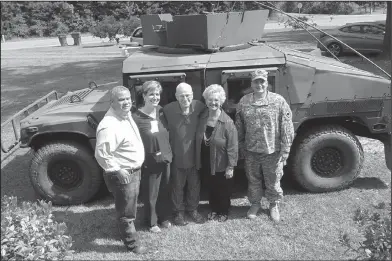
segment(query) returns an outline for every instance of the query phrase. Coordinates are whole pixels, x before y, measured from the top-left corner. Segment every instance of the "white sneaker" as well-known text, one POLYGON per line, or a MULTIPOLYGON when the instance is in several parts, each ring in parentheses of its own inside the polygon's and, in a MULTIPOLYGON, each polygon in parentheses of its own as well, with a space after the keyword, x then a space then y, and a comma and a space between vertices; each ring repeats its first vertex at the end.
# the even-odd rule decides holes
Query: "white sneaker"
POLYGON ((160 233, 161 231, 161 229, 156 225, 152 227, 148 230, 151 232, 156 233, 160 233))
POLYGON ((260 208, 260 205, 258 204, 256 205, 251 205, 251 206, 248 211, 247 213, 247 217, 250 219, 255 219, 260 208))
POLYGON ((279 222, 280 220, 280 215, 278 207, 278 204, 274 203, 275 204, 270 204, 270 208, 269 206, 270 212, 270 218, 275 222, 279 222))

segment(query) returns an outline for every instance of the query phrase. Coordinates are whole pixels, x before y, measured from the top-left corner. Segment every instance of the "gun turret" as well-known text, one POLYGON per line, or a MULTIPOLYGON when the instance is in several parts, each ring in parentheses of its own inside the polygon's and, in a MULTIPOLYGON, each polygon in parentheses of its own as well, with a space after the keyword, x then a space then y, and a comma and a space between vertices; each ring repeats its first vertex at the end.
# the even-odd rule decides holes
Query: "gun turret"
POLYGON ((253 11, 218 13, 213 13, 189 15, 175 15, 167 14, 147 15, 141 16, 141 22, 143 30, 143 40, 145 45, 155 45, 176 48, 195 48, 208 51, 218 50, 223 47, 261 40, 268 15, 269 10, 255 10, 253 11))

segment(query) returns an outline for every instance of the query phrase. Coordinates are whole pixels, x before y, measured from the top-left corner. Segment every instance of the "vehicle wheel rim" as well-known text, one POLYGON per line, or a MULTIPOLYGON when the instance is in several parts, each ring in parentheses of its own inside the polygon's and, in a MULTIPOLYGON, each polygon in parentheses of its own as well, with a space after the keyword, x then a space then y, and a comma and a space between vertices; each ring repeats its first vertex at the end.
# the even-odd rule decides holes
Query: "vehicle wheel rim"
POLYGON ((335 177, 341 175, 340 171, 344 165, 342 152, 336 148, 326 147, 319 150, 312 156, 311 163, 312 168, 314 172, 320 176, 325 177, 335 177))
POLYGON ((340 46, 337 44, 332 44, 330 46, 329 44, 329 49, 336 57, 340 52, 340 46))
POLYGON ((69 190, 73 189, 81 184, 82 180, 83 174, 81 167, 76 162, 69 160, 60 160, 53 163, 48 167, 48 171, 49 177, 53 184, 58 187, 65 190, 69 190))

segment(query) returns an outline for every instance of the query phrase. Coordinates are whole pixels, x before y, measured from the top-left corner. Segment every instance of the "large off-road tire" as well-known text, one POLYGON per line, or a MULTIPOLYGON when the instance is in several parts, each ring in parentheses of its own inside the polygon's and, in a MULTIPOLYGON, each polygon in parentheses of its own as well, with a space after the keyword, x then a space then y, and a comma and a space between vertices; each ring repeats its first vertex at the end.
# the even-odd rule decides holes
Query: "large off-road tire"
POLYGON ((94 197, 100 188, 103 181, 102 171, 94 158, 93 151, 83 145, 70 141, 58 141, 60 142, 50 143, 38 149, 34 154, 30 168, 30 178, 33 186, 36 192, 45 199, 51 201, 55 204, 60 205, 69 205, 85 203, 94 197))
POLYGON ((323 192, 339 190, 350 186, 359 174, 363 166, 364 155, 362 147, 356 136, 345 128, 335 125, 326 125, 311 130, 301 134, 298 136, 291 149, 288 167, 301 187, 310 192, 323 192))

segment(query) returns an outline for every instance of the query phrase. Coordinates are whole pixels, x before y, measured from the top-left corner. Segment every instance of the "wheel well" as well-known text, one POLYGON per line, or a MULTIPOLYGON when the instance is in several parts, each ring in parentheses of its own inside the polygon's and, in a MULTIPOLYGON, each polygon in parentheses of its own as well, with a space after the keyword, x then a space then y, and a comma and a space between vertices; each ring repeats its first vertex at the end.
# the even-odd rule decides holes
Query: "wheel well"
POLYGON ((34 137, 33 138, 29 146, 35 150, 37 150, 46 144, 57 141, 72 141, 77 142, 91 149, 92 149, 91 145, 90 145, 88 137, 84 135, 79 133, 60 132, 56 133, 46 133, 38 135, 34 137))
POLYGON ((368 128, 362 120, 358 118, 354 117, 328 117, 330 118, 325 118, 309 119, 300 124, 297 130, 296 129, 297 134, 301 134, 313 128, 318 126, 334 124, 339 125, 351 131, 354 135, 379 140, 383 138, 383 134, 374 134, 370 132, 368 128))

